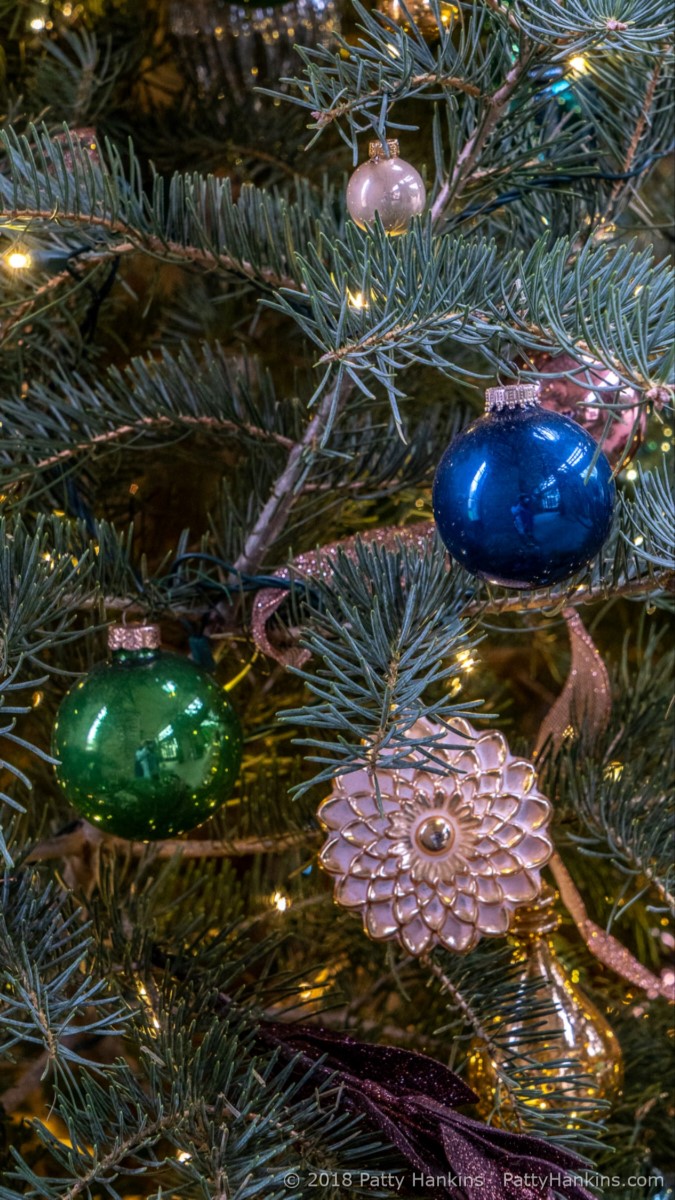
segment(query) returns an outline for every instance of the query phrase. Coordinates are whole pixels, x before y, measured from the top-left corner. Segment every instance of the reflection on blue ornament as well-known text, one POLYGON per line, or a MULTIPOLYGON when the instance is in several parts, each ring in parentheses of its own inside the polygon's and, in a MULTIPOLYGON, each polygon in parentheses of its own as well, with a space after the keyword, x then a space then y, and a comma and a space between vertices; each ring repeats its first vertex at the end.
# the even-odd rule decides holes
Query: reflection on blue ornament
POLYGON ((514 411, 494 412, 477 420, 451 443, 440 463, 434 484, 433 505, 439 532, 452 557, 472 573, 495 583, 518 588, 548 585, 569 577, 595 557, 608 535, 612 519, 615 492, 610 465, 588 433, 573 420, 535 406, 514 411))

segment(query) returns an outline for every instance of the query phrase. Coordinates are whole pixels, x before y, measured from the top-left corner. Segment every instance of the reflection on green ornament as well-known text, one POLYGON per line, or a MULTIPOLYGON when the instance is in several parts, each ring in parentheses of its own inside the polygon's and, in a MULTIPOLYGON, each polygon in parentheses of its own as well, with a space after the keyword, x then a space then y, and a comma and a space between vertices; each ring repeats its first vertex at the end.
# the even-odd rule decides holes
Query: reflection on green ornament
POLYGON ((99 665, 68 692, 60 706, 53 732, 53 754, 60 760, 55 772, 61 789, 77 811, 102 830, 128 839, 151 840, 182 834, 200 824, 224 803, 231 793, 241 763, 242 737, 237 717, 222 688, 208 674, 184 658, 159 650, 159 629, 155 626, 116 626, 110 630, 109 643, 113 651, 112 662, 99 665))

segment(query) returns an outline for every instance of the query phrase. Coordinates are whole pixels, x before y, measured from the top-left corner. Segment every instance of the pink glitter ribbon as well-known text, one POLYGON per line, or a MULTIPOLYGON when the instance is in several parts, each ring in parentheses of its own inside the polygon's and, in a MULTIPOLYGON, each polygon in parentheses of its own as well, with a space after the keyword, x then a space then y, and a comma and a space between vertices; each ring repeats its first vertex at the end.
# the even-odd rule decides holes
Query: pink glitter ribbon
POLYGON ((572 655, 570 669, 564 688, 541 724, 534 752, 535 759, 548 743, 556 751, 565 739, 578 733, 582 725, 589 731, 592 737, 598 737, 604 732, 610 719, 612 702, 610 681, 607 669, 591 637, 585 628, 577 612, 571 608, 566 608, 563 614, 567 623, 572 655))
MULTIPOLYGON (((569 608, 564 611, 570 639, 572 655, 569 674, 562 692, 544 719, 540 728, 534 754, 536 758, 547 745, 557 749, 567 737, 577 734, 582 724, 591 737, 600 737, 609 723, 612 703, 610 681, 607 669, 592 639, 575 610, 569 608)), ((659 977, 645 967, 613 936, 589 917, 583 899, 559 854, 554 851, 549 866, 558 887, 561 899, 574 921, 583 940, 594 957, 623 979, 645 991, 651 999, 661 995, 672 1003, 675 999, 673 970, 664 970, 659 977)))
MULTIPOLYGON (((332 580, 335 564, 341 551, 353 560, 356 556, 356 546, 360 543, 366 546, 379 546, 393 551, 398 547, 418 547, 421 553, 425 552, 435 539, 435 524, 431 522, 421 522, 407 527, 385 527, 341 540, 300 555, 287 566, 275 572, 277 577, 284 580, 305 580, 318 579, 328 583, 332 580)), ((267 628, 269 620, 287 597, 287 590, 266 587, 258 592, 254 603, 252 617, 252 636, 257 648, 284 666, 302 666, 309 657, 309 652, 294 646, 284 649, 277 648, 270 641, 267 628)))

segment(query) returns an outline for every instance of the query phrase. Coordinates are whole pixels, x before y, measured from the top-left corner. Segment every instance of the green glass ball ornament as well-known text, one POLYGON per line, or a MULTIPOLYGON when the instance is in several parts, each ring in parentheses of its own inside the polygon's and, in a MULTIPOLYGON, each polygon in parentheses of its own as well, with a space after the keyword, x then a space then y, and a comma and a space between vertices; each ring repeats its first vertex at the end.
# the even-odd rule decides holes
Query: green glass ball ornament
POLYGON ((238 718, 223 690, 209 674, 180 656, 160 650, 160 632, 156 625, 119 626, 108 630, 112 661, 98 665, 69 691, 61 703, 53 731, 52 752, 59 761, 55 771, 59 785, 74 808, 101 830, 132 840, 149 841, 179 835, 199 825, 227 800, 237 777, 242 756, 242 736, 238 718))

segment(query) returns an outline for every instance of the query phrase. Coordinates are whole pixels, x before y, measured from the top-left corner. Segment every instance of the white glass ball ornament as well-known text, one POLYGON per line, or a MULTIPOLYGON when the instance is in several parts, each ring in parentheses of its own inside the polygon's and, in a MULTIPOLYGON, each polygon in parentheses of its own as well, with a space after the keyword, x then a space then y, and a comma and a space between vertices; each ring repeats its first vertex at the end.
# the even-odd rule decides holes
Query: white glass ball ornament
POLYGON ((426 190, 420 174, 412 165, 400 158, 398 140, 387 140, 386 147, 379 141, 371 142, 369 148, 369 160, 358 167, 351 176, 347 189, 347 206, 350 216, 360 228, 364 229, 373 224, 378 214, 386 232, 392 236, 406 232, 413 217, 423 212, 426 200, 426 190))

